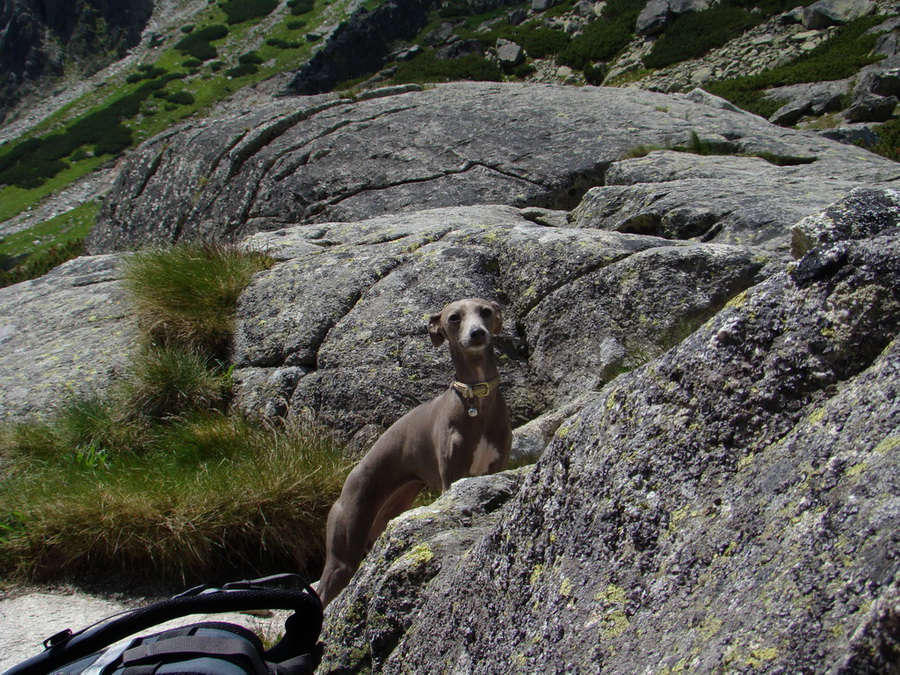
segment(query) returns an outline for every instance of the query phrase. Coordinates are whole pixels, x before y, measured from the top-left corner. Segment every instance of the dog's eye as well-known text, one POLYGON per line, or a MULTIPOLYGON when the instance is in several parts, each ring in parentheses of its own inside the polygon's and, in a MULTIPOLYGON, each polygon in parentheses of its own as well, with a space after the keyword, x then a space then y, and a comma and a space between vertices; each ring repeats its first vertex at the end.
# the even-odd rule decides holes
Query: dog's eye
POLYGON ((452 323, 459 323, 461 320, 461 316, 457 313, 453 313, 448 317, 448 321, 452 323))
POLYGON ((493 310, 492 309, 487 307, 483 307, 481 310, 481 314, 483 318, 488 318, 493 314, 493 310))

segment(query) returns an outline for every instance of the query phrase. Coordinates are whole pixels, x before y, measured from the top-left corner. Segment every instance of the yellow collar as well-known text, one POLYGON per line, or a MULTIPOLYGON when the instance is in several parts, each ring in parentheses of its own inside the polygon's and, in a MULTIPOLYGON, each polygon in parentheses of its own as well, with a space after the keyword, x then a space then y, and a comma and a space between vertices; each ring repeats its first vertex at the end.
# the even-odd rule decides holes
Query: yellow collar
POLYGON ((452 382, 452 387, 466 399, 481 398, 488 396, 499 387, 500 379, 499 375, 490 381, 472 384, 467 384, 457 381, 452 382))

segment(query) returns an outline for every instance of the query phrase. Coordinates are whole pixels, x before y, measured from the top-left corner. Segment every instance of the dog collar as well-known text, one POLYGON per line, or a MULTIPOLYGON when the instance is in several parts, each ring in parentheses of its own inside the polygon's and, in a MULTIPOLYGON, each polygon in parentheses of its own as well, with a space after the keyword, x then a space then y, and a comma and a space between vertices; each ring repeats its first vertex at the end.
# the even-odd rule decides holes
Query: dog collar
POLYGON ((498 376, 489 381, 472 384, 467 384, 457 381, 453 382, 452 387, 466 399, 481 398, 488 396, 499 387, 500 381, 500 377, 498 376))

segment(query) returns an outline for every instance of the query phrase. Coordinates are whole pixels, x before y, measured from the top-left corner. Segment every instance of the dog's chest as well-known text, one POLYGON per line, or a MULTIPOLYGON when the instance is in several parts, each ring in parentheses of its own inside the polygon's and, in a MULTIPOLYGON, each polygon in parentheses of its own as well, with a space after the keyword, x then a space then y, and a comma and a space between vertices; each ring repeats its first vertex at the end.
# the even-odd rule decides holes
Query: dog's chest
POLYGON ((483 437, 479 439, 474 451, 471 465, 467 475, 472 476, 479 476, 487 473, 492 463, 499 459, 500 455, 496 446, 483 437))

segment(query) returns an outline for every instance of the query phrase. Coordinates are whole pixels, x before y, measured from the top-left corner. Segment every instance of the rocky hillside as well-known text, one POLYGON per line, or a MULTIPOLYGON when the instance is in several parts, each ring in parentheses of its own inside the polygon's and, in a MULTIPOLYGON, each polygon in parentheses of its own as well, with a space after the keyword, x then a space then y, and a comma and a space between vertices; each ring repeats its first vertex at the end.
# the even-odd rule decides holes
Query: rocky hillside
POLYGON ((140 0, 124 3, 111 2, 106 0, 11 0, 3 3, 0 18, 0 119, 24 94, 31 93, 51 79, 62 75, 67 71, 89 74, 121 58, 126 50, 136 45, 153 11, 154 0, 140 0))

